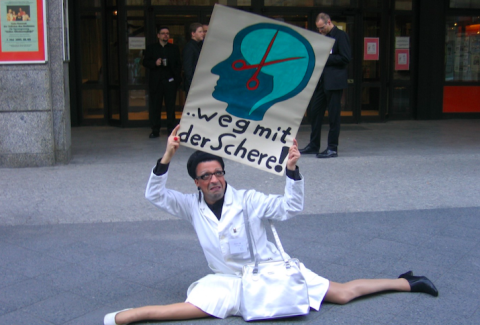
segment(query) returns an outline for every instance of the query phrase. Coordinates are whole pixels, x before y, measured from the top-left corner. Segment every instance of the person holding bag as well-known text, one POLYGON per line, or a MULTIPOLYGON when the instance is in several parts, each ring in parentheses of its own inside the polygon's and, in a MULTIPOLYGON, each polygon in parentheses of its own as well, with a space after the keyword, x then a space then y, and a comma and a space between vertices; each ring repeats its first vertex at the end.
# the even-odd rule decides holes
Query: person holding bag
POLYGON ((314 273, 297 260, 289 257, 283 250, 278 240, 276 246, 268 240, 264 221, 283 221, 302 213, 304 202, 304 180, 297 165, 300 155, 296 139, 288 152, 285 191, 284 195, 267 195, 254 190, 237 190, 225 181, 225 166, 222 158, 202 151, 193 152, 187 163, 187 169, 199 191, 191 194, 184 194, 166 187, 169 165, 180 144, 177 126, 169 136, 165 152, 151 172, 145 195, 154 205, 171 214, 190 222, 195 229, 209 266, 213 272, 190 285, 185 302, 167 305, 148 306, 120 311, 108 314, 104 318, 104 325, 120 325, 145 320, 180 320, 209 317, 225 318, 229 316, 243 316, 245 320, 292 316, 308 313, 310 308, 319 311, 322 301, 343 304, 361 296, 388 290, 422 292, 437 296, 439 292, 428 278, 415 276, 410 271, 401 275, 398 279, 364 279, 343 283, 332 282, 314 273), (271 299, 257 299, 261 307, 254 311, 244 300, 244 296, 255 298, 255 293, 248 288, 252 281, 259 281, 272 290, 279 293, 283 283, 293 294, 300 307, 290 313, 282 314, 283 306, 270 304, 271 299), (268 268, 266 274, 279 274, 277 278, 264 278, 263 268, 268 268), (295 277, 294 281, 289 281, 289 277, 295 277))

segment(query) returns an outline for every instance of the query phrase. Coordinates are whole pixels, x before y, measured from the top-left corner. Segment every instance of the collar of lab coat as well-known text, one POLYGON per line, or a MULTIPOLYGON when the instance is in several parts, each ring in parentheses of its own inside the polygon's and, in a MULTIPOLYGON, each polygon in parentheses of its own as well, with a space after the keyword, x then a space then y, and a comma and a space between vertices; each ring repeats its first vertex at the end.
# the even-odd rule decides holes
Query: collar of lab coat
MULTIPOLYGON (((226 190, 224 196, 224 206, 230 206, 233 202, 235 189, 226 182, 226 190)), ((202 192, 201 196, 202 195, 201 201, 199 207, 202 212, 210 218, 211 218, 219 222, 219 221, 214 214, 210 209, 206 203, 204 199, 204 196, 202 192)), ((222 216, 223 214, 223 208, 222 210, 222 216)))

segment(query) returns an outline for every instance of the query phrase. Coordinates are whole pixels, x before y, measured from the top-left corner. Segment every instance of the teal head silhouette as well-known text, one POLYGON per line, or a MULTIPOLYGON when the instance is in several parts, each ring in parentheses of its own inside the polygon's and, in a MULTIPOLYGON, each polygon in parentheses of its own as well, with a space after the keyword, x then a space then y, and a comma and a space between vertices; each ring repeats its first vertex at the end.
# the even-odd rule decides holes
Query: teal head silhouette
POLYGON ((276 103, 289 99, 301 92, 306 86, 313 72, 315 64, 315 55, 309 42, 301 35, 289 27, 268 23, 260 23, 245 28, 236 35, 233 42, 233 49, 230 57, 213 67, 211 72, 220 76, 212 96, 216 99, 228 104, 226 111, 237 117, 252 120, 263 120, 265 112, 276 103))

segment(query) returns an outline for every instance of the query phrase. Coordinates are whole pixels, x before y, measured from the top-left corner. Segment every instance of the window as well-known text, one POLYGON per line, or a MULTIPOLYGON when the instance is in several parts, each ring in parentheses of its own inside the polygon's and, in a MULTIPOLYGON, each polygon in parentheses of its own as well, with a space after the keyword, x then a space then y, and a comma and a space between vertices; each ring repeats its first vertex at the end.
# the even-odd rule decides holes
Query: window
POLYGON ((480 18, 477 16, 472 17, 464 16, 455 16, 453 17, 447 17, 446 32, 445 55, 445 81, 480 81, 480 18))

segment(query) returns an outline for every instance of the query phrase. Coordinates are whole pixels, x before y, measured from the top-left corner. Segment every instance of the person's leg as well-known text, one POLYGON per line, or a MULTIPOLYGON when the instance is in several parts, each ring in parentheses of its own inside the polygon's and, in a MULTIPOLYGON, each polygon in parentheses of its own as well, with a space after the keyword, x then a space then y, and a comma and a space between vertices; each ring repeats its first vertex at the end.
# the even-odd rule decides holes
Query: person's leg
POLYGON ((162 96, 161 91, 157 89, 158 90, 152 91, 154 90, 150 90, 149 95, 149 118, 152 130, 152 135, 157 135, 159 134, 160 126, 160 121, 161 117, 160 115, 160 111, 162 100, 162 96))
POLYGON ((327 95, 329 123, 330 128, 328 135, 328 149, 334 151, 338 151, 337 146, 338 148, 340 130, 341 108, 341 99, 343 95, 343 90, 333 90, 329 91, 326 91, 327 95))
POLYGON ((169 83, 165 85, 165 105, 167 117, 167 127, 168 135, 170 135, 171 131, 175 128, 176 124, 175 109, 176 95, 177 93, 176 86, 175 82, 167 82, 169 83))
POLYGON ((397 279, 363 279, 355 280, 345 283, 330 282, 329 288, 325 296, 324 301, 339 304, 345 304, 356 298, 366 295, 389 290, 406 292, 411 291, 409 282, 403 278, 397 279))
POLYGON ((189 303, 175 303, 177 304, 149 306, 141 307, 128 310, 118 313, 115 318, 115 322, 118 324, 127 324, 143 320, 179 320, 201 318, 210 317, 211 315, 207 314, 197 307, 189 303))
POLYGON ((310 119, 311 123, 311 132, 309 146, 313 148, 318 152, 320 148, 321 132, 321 128, 327 105, 326 104, 326 98, 325 93, 323 89, 323 83, 321 82, 318 86, 313 95, 308 115, 310 119))

